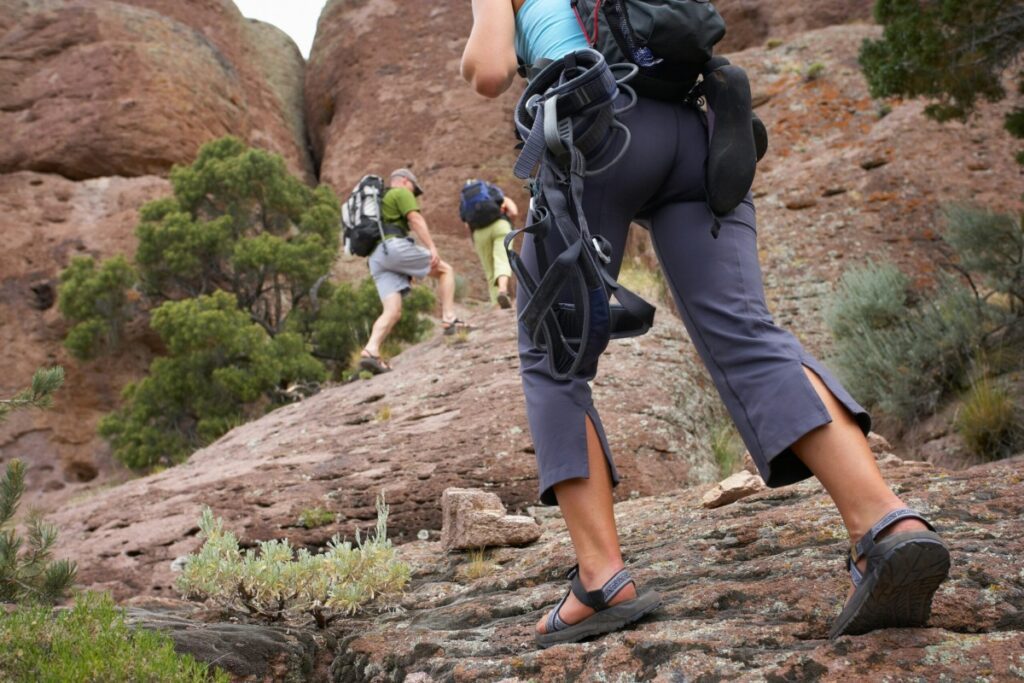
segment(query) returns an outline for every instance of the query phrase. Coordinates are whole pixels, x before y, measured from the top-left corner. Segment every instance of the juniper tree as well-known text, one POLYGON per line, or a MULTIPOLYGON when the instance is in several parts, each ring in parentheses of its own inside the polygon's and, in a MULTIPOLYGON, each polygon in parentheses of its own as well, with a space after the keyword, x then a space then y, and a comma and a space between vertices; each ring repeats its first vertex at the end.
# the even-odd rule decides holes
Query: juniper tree
POLYGON ((154 359, 147 376, 124 390, 125 407, 101 420, 100 433, 112 443, 115 456, 133 468, 179 462, 194 450, 278 402, 280 389, 294 382, 320 382, 325 376, 323 365, 311 356, 303 337, 286 331, 273 337, 239 308, 233 295, 220 291, 211 294, 164 304, 152 312, 151 325, 167 346, 168 356, 154 359))
POLYGON ((239 306, 271 334, 281 332, 289 312, 308 297, 313 286, 330 271, 338 250, 339 208, 333 193, 326 185, 311 189, 288 172, 280 156, 247 147, 236 138, 226 137, 204 145, 192 165, 175 167, 170 175, 174 196, 149 203, 142 208, 137 234, 139 243, 135 258, 145 293, 158 300, 173 300, 225 291, 234 294, 239 306))
POLYGON ((133 288, 136 278, 134 270, 121 255, 105 261, 98 269, 92 257, 75 257, 68 268, 61 273, 58 291, 60 312, 67 319, 75 323, 65 339, 64 345, 76 357, 83 360, 92 358, 102 351, 111 351, 118 348, 123 338, 124 327, 133 315, 133 288))
MULTIPOLYGON (((1015 137, 1024 139, 1024 107, 1019 103, 1024 92, 1024 69, 1018 57, 1024 47, 1024 4, 1019 0, 877 0, 874 10, 876 20, 885 27, 881 40, 866 40, 861 49, 860 60, 873 97, 900 95, 935 99, 925 112, 936 120, 965 119, 975 110, 978 100, 999 101, 1008 96, 1002 80, 1010 69, 1018 103, 1005 119, 1005 127, 1015 137)), ((1016 159, 1024 165, 1024 152, 1019 152, 1016 159)))

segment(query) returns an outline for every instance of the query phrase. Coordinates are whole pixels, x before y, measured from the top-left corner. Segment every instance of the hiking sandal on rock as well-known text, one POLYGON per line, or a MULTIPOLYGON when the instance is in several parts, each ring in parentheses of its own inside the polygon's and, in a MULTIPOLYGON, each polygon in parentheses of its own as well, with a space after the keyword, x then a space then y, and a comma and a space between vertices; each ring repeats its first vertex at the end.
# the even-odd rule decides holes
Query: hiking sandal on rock
POLYGON ((460 319, 456 318, 451 321, 442 321, 443 336, 450 336, 462 331, 469 331, 473 328, 467 323, 460 319))
POLYGON ((929 619, 933 595, 947 576, 950 565, 949 551, 930 523, 915 511, 903 508, 888 513, 871 528, 850 551, 847 563, 855 589, 830 631, 829 638, 834 639, 840 636, 862 634, 879 628, 896 627, 917 627, 925 625, 929 619), (929 531, 895 532, 878 541, 878 535, 898 521, 905 519, 918 519, 928 527, 929 531), (856 564, 862 556, 867 558, 866 571, 862 574, 856 564))
POLYGON ((364 351, 364 355, 361 355, 359 365, 360 369, 368 371, 375 375, 390 372, 392 369, 388 363, 379 357, 364 351))
POLYGON ((507 309, 511 308, 512 304, 511 299, 507 293, 502 292, 497 295, 497 303, 501 309, 507 309))
POLYGON ((535 633, 535 641, 539 647, 544 648, 559 644, 577 642, 586 638, 618 630, 637 621, 660 606, 662 601, 660 595, 654 591, 640 592, 636 598, 613 605, 608 604, 621 590, 631 583, 635 584, 626 569, 622 569, 609 579, 601 588, 594 591, 587 591, 580 580, 577 564, 565 577, 571 580, 571 588, 548 616, 545 625, 546 633, 535 633), (567 624, 560 618, 560 611, 571 593, 584 605, 594 610, 594 614, 575 624, 567 624))

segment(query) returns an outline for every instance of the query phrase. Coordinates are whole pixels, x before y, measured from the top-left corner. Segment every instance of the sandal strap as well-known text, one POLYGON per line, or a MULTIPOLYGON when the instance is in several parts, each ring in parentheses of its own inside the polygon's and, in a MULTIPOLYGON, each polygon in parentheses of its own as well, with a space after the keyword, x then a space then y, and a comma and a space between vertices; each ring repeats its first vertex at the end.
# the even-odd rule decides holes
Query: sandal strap
POLYGON ((578 565, 570 572, 571 576, 567 577, 572 579, 571 588, 572 592, 582 604, 596 611, 601 611, 610 607, 609 602, 627 585, 633 582, 628 570, 624 568, 611 577, 601 588, 593 591, 587 591, 579 578, 578 565))
POLYGON ((570 626, 560 618, 560 611, 570 595, 571 591, 567 591, 558 604, 549 614, 546 624, 546 633, 553 633, 562 630, 570 626))
POLYGON ((930 530, 934 533, 935 529, 931 523, 919 513, 909 508, 901 508, 888 513, 875 524, 856 544, 852 546, 846 560, 847 567, 851 575, 854 585, 859 585, 864 576, 856 566, 857 562, 874 548, 877 536, 898 521, 905 519, 916 519, 920 521, 930 530))

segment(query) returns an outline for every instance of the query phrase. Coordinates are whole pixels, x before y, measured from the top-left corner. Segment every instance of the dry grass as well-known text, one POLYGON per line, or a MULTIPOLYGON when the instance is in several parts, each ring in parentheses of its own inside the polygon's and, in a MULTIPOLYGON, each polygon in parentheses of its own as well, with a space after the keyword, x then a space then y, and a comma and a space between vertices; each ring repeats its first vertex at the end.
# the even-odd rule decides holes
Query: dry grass
POLYGON ((492 574, 498 567, 488 556, 485 548, 478 548, 467 553, 468 562, 463 569, 463 574, 470 580, 475 580, 492 574))

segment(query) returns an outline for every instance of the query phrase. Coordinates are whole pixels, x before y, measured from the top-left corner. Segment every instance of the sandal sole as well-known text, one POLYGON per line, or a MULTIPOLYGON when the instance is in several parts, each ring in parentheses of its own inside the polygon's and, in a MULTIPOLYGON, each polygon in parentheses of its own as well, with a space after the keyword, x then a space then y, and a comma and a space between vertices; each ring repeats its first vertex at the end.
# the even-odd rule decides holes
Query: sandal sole
POLYGON ((844 635, 857 635, 881 628, 925 626, 930 616, 933 596, 942 582, 947 578, 950 565, 950 553, 936 533, 923 531, 892 535, 880 542, 872 552, 874 569, 862 582, 844 608, 830 631, 829 638, 834 639, 844 635))
POLYGON ((535 634, 535 642, 541 648, 547 648, 559 644, 574 643, 587 638, 619 630, 639 620, 659 607, 662 603, 662 597, 656 592, 648 591, 629 601, 623 602, 595 614, 578 623, 559 631, 545 634, 535 634))

